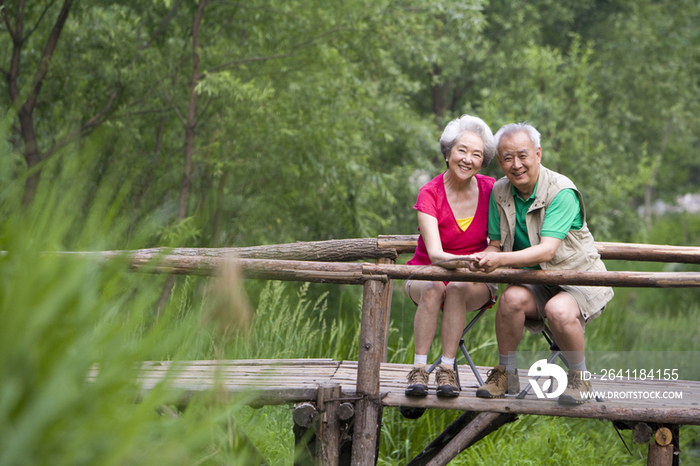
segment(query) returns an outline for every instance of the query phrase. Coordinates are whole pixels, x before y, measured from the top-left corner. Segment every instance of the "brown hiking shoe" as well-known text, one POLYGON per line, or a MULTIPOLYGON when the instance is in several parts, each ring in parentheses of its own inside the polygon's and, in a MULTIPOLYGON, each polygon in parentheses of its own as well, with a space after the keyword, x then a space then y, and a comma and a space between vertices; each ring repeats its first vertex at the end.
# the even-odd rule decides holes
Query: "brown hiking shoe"
POLYGON ((457 383, 456 373, 453 367, 442 364, 437 367, 436 374, 436 379, 437 389, 436 393, 438 397, 458 397, 460 389, 457 383))
POLYGON ((582 371, 569 371, 567 375, 568 382, 565 391, 559 396, 558 400, 559 404, 572 405, 577 405, 585 403, 591 399, 593 399, 593 391, 591 382, 588 380, 582 380, 582 371))
POLYGON ((519 376, 506 371, 504 365, 497 365, 487 373, 487 382, 476 390, 476 396, 483 398, 504 398, 506 393, 511 394, 516 394, 520 391, 519 376))
POLYGON ((405 391, 405 395, 408 396, 425 397, 428 393, 428 389, 429 373, 428 373, 425 365, 421 364, 417 364, 412 369, 407 376, 408 382, 408 386, 405 391))

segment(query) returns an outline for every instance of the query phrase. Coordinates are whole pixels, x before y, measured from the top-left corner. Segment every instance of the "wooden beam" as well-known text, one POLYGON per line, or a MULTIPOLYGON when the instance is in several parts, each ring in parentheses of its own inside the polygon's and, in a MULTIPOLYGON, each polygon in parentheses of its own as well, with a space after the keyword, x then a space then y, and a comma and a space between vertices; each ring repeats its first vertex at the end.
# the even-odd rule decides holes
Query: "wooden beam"
MULTIPOLYGON (((414 400, 398 391, 391 391, 381 399, 384 406, 399 407, 417 407, 429 409, 457 409, 465 411, 484 411, 521 415, 535 415, 582 418, 606 420, 637 421, 684 425, 700 425, 700 413, 696 405, 689 403, 687 407, 657 407, 651 408, 645 404, 638 405, 627 403, 623 404, 612 402, 589 402, 572 408, 564 405, 559 405, 557 401, 530 399, 517 399, 510 397, 503 399, 486 399, 463 395, 445 400, 430 396, 418 400, 414 400)), ((696 392, 688 393, 693 401, 697 399, 696 392)), ((594 384, 597 390, 599 385, 594 384)))
POLYGON ((700 286, 700 272, 602 272, 585 272, 562 270, 555 271, 512 269, 498 269, 491 273, 472 272, 467 269, 456 269, 450 270, 437 266, 422 266, 371 264, 364 263, 363 268, 363 274, 386 276, 394 279, 437 280, 488 282, 518 284, 570 285, 589 286, 651 287, 661 288, 696 287, 700 286))
MULTIPOLYGON (((700 247, 693 247, 628 243, 596 242, 595 245, 603 260, 619 260, 665 262, 700 264, 700 247)), ((378 247, 396 250, 398 254, 414 253, 417 243, 418 235, 379 235, 377 243, 378 247)))
MULTIPOLYGON (((406 465, 408 466, 425 466, 439 454, 450 442, 454 438, 478 416, 479 412, 467 411, 454 421, 439 435, 419 454, 406 465)), ((485 429, 470 442, 461 449, 460 452, 469 447, 507 423, 513 422, 518 417, 513 414, 502 414, 485 429)))
MULTIPOLYGON (((222 257, 231 254, 244 259, 265 259, 334 262, 346 262, 384 258, 395 259, 401 254, 411 254, 415 251, 418 235, 381 235, 376 238, 345 239, 309 242, 302 242, 235 248, 154 248, 136 250, 85 252, 58 252, 54 254, 73 256, 96 256, 101 258, 146 256, 150 257, 167 256, 183 256, 222 257)), ((617 260, 667 262, 700 264, 700 247, 674 246, 632 243, 596 242, 595 245, 603 260, 617 260)))
MULTIPOLYGON (((389 281, 389 279, 440 280, 528 284, 598 286, 671 288, 700 287, 700 272, 611 272, 545 271, 541 270, 499 269, 489 274, 472 272, 466 269, 447 269, 437 266, 414 266, 390 264, 305 262, 296 261, 247 259, 239 259, 238 262, 244 275, 248 278, 328 283, 361 284, 369 280, 389 281)), ((132 259, 131 268, 136 271, 152 273, 173 273, 180 274, 213 275, 225 258, 198 256, 139 256, 132 259)))
POLYGON ((503 415, 499 413, 483 412, 479 414, 446 445, 426 466, 445 466, 461 452, 465 448, 481 434, 489 428, 497 419, 503 415))
POLYGON ((97 255, 106 257, 125 256, 163 256, 168 255, 185 256, 223 257, 229 255, 234 255, 241 258, 336 262, 345 262, 384 258, 396 259, 399 255, 393 248, 381 248, 377 246, 377 238, 346 239, 291 243, 234 248, 153 248, 125 251, 73 252, 62 252, 58 254, 87 255, 97 255))

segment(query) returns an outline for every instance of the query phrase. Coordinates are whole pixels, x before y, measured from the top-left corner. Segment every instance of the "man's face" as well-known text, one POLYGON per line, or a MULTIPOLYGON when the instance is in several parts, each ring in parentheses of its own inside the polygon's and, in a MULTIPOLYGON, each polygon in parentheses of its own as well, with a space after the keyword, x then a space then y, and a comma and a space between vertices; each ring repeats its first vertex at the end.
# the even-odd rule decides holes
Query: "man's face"
POLYGON ((498 148, 498 160, 500 165, 506 176, 523 198, 526 199, 531 195, 534 190, 538 180, 541 157, 541 148, 535 149, 534 145, 528 136, 523 130, 501 137, 498 148))

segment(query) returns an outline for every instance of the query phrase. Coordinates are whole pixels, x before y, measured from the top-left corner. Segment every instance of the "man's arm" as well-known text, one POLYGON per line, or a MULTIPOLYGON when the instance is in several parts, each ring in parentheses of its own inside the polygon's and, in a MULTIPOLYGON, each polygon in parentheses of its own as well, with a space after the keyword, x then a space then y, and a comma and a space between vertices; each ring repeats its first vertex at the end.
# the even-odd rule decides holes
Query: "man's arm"
POLYGON ((518 268, 534 266, 551 260, 559 247, 561 240, 553 237, 542 237, 540 244, 519 251, 502 253, 504 252, 500 252, 500 241, 492 240, 488 248, 481 252, 474 255, 478 260, 478 264, 474 263, 473 270, 489 273, 500 267, 507 267, 518 268))

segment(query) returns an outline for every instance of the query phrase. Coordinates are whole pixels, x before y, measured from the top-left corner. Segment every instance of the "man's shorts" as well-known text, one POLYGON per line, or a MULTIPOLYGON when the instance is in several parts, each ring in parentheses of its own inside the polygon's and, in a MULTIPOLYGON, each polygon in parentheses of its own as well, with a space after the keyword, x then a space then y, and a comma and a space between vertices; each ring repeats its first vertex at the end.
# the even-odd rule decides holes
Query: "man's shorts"
MULTIPOLYGON (((484 283, 488 288, 491 294, 491 298, 493 301, 497 294, 497 285, 493 283, 484 283)), ((415 281, 410 279, 405 281, 404 285, 406 293, 413 302, 417 305, 413 299, 410 294, 410 286, 415 281)), ((445 297, 443 294, 443 304, 445 297)), ((443 282, 447 285, 448 282, 443 282)))
POLYGON ((525 326, 532 334, 537 333, 543 330, 545 322, 545 306, 548 301, 556 295, 562 292, 569 294, 577 303, 579 310, 579 321, 584 331, 587 322, 595 318, 606 309, 606 304, 602 308, 592 309, 590 300, 585 297, 591 292, 590 288, 595 288, 597 292, 601 287, 560 286, 550 285, 508 285, 511 286, 521 286, 530 290, 535 297, 536 303, 537 311, 541 318, 540 320, 530 319, 526 319, 525 326))

